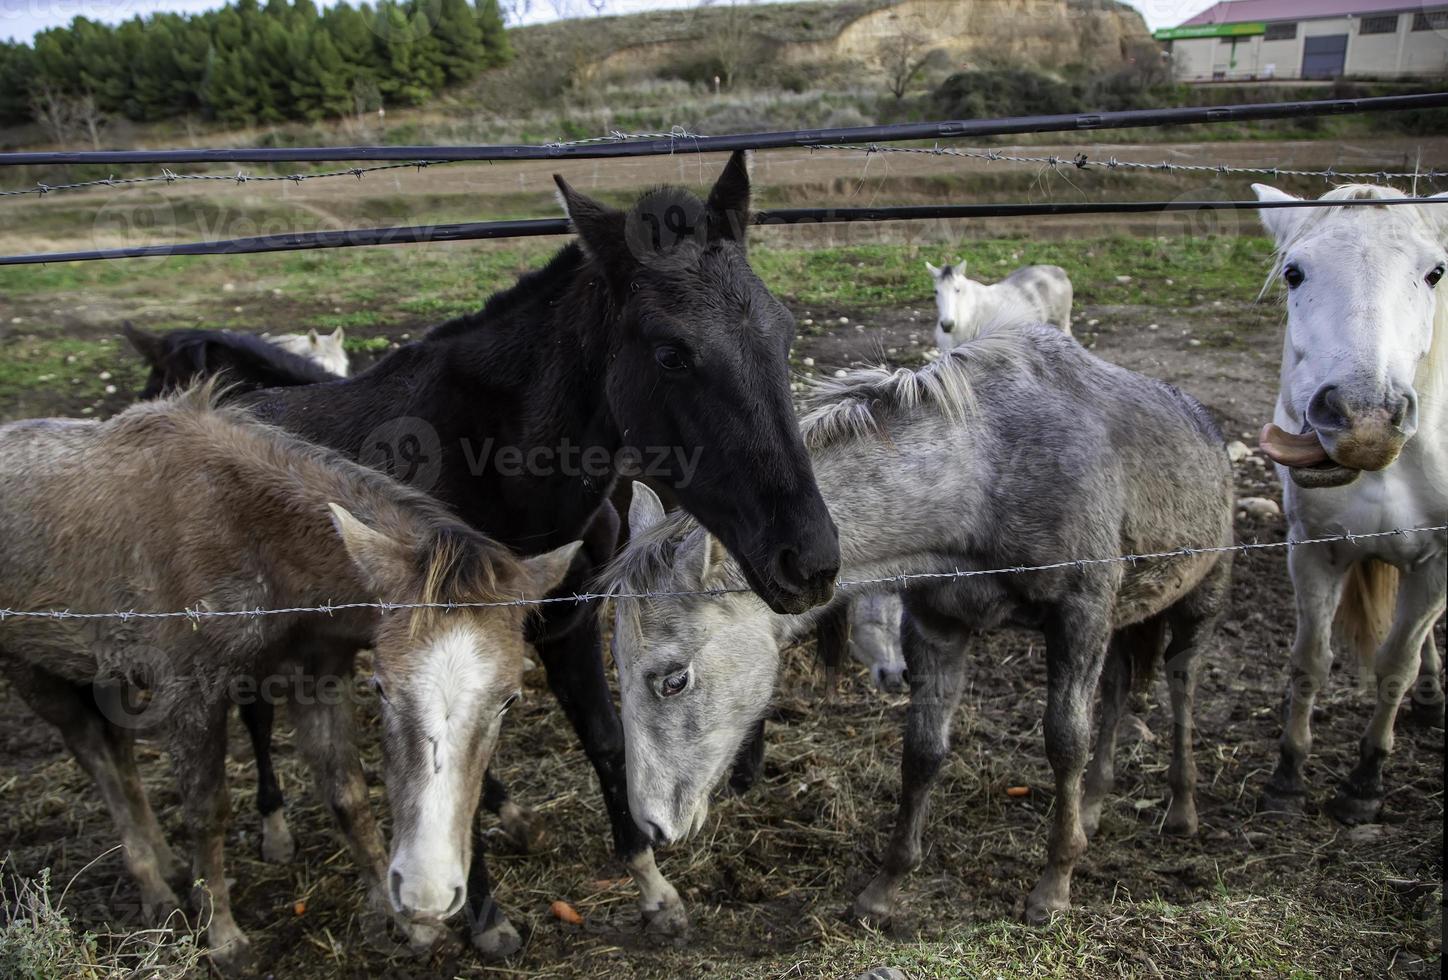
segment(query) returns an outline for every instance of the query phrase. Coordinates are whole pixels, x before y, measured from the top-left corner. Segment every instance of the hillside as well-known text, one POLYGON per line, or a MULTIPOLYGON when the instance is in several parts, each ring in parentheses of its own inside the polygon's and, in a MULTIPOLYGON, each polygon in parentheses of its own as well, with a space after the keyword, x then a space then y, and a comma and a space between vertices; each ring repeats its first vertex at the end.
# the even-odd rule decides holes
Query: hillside
MULTIPOLYGON (((513 59, 412 108, 388 105, 385 118, 368 112, 320 121, 239 126, 195 116, 138 124, 117 117, 107 120, 98 142, 106 146, 264 144, 379 141, 542 140, 597 135, 612 129, 651 129, 675 124, 713 133, 768 126, 845 125, 920 115, 925 107, 911 103, 961 67, 1025 67, 1076 80, 1120 71, 1138 50, 1156 51, 1139 13, 1113 0, 818 0, 796 3, 723 6, 579 19, 509 30, 513 59)), ((34 124, 0 129, 0 147, 55 145, 34 124)))

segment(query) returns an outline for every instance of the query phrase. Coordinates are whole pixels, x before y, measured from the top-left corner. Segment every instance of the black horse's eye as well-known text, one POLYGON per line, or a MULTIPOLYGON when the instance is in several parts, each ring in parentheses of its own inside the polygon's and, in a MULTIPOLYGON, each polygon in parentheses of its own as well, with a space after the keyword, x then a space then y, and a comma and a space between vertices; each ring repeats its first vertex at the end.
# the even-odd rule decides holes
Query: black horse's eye
POLYGON ((1305 275, 1301 269, 1296 264, 1291 264, 1286 266, 1283 273, 1284 279, 1289 289, 1294 289, 1301 285, 1305 279, 1305 275))
POLYGON ((687 370, 689 366, 688 361, 683 351, 676 346, 664 344, 655 348, 655 356, 657 363, 667 372, 681 372, 687 370))
POLYGON ((503 703, 499 711, 500 716, 504 714, 520 699, 521 692, 514 692, 503 703))
POLYGON ((1435 287, 1445 274, 1445 264, 1440 263, 1425 276, 1425 281, 1428 286, 1435 287))
POLYGON ((660 682, 659 690, 662 697, 671 697, 682 693, 688 688, 691 677, 689 669, 685 668, 666 677, 660 682))

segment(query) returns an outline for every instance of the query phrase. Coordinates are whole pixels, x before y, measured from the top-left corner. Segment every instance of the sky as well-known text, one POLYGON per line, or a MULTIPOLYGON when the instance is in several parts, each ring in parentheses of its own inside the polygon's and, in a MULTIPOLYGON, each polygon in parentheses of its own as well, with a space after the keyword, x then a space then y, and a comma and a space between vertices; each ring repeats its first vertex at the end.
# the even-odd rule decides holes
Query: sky
MULTIPOLYGON (((163 11, 196 12, 222 6, 221 0, 0 0, 0 38, 27 41, 40 30, 69 23, 77 15, 108 23, 163 11)), ((510 22, 533 23, 555 19, 559 15, 591 15, 594 5, 603 5, 605 13, 626 13, 644 10, 700 6, 700 0, 597 0, 592 4, 587 0, 499 0, 505 10, 516 9, 520 16, 510 22)), ((1211 4, 1212 0, 1125 0, 1141 11, 1151 29, 1175 26, 1211 4)), ((324 6, 329 0, 319 0, 324 6)))

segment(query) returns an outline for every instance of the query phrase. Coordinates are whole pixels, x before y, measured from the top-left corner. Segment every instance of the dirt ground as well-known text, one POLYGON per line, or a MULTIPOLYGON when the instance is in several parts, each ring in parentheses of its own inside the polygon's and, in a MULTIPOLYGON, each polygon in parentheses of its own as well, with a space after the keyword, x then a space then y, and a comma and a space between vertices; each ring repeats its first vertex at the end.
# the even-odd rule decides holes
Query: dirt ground
MULTIPOLYGON (((689 901, 694 926, 690 943, 659 946, 642 938, 632 889, 608 851, 606 823, 594 778, 538 672, 530 677, 527 700, 510 713, 497 763, 516 797, 543 814, 549 837, 538 853, 520 854, 497 835, 490 857, 500 902, 528 940, 523 952, 502 967, 486 968, 468 953, 418 963, 360 916, 363 900, 344 851, 310 793, 284 724, 279 735, 279 766, 301 852, 292 865, 265 865, 259 857, 250 753, 237 726, 231 775, 236 816, 229 842, 236 916, 257 947, 263 975, 281 977, 847 977, 883 962, 900 962, 911 976, 997 975, 1438 974, 1442 940, 1443 734, 1400 727, 1382 822, 1348 831, 1318 811, 1333 782, 1351 767, 1368 710, 1351 665, 1340 666, 1318 713, 1309 815, 1283 824, 1254 815, 1255 798, 1276 758, 1277 712, 1293 625, 1283 551, 1258 551, 1238 558, 1231 612, 1204 663, 1197 722, 1201 835, 1192 841, 1162 836, 1170 723, 1162 688, 1125 724, 1118 789, 1074 878, 1074 911, 1043 931, 1005 926, 1041 868, 1052 789, 1041 743, 1044 666, 1039 636, 1008 631, 971 646, 972 681, 958 716, 952 756, 936 789, 926 858, 905 889, 899 916, 885 935, 866 934, 840 917, 876 867, 893 818, 905 700, 877 695, 863 675, 851 674, 828 706, 808 643, 791 652, 771 721, 764 780, 750 794, 718 803, 701 838, 662 855, 662 868, 689 901), (581 927, 562 925, 548 914, 550 901, 571 901, 586 919, 581 927), (1024 799, 1004 793, 1017 784, 1030 787, 1024 799)), ((0 686, 0 849, 12 873, 31 876, 49 867, 79 925, 100 931, 141 927, 129 909, 138 898, 115 853, 109 818, 57 736, 0 686)), ((1103 357, 1176 383, 1208 404, 1230 438, 1249 438, 1270 414, 1281 344, 1280 313, 1270 306, 1208 304, 1200 308, 1086 307, 1076 312, 1077 335, 1103 357)), ((881 358, 917 364, 930 342, 929 310, 796 309, 803 325, 797 351, 820 371, 881 358)), ((154 746, 142 752, 156 806, 174 840, 185 839, 176 794, 154 746)), ((1281 499, 1274 479, 1255 454, 1237 466, 1239 494, 1281 499)), ((1282 541, 1283 522, 1238 519, 1240 540, 1282 541)), ((363 710, 375 805, 384 813, 373 715, 363 710)))

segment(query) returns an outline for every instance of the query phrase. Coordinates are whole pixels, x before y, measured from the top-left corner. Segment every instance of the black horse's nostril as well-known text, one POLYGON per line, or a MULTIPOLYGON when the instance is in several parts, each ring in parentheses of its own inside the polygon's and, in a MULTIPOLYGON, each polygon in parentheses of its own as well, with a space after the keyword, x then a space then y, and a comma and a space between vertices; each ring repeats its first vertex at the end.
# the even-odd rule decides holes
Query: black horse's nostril
POLYGON ((390 895, 394 909, 398 911, 403 911, 400 892, 403 880, 399 871, 392 870, 389 877, 390 895))
POLYGON ((1329 433, 1338 432, 1348 428, 1350 424, 1346 402, 1339 387, 1332 385, 1325 385, 1317 390, 1309 401, 1306 413, 1306 420, 1313 429, 1321 433, 1329 433))
POLYGON ((949 333, 953 331, 954 322, 952 321, 941 320, 938 325, 943 332, 949 333))
POLYGON ((804 585, 807 578, 802 569, 799 554, 794 548, 786 547, 779 552, 776 564, 780 579, 785 583, 798 589, 804 585))

